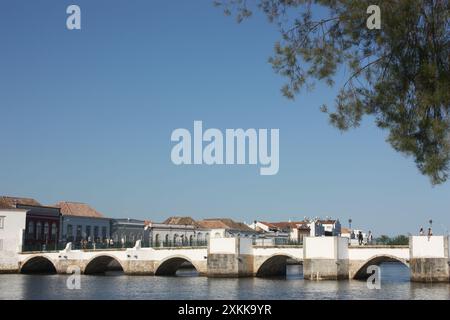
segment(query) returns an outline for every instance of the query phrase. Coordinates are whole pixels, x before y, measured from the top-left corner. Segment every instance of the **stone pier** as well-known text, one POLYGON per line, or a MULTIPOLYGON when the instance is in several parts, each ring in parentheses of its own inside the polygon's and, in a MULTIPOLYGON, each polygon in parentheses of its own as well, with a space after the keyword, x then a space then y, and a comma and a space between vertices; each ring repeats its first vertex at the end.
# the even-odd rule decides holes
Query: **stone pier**
POLYGON ((348 243, 348 238, 338 237, 308 237, 304 239, 303 260, 303 269, 304 279, 311 280, 332 280, 349 279, 349 274, 348 243))
POLYGON ((410 263, 411 281, 420 282, 450 282, 449 261, 449 236, 414 236, 410 238, 410 263))
POLYGON ((208 248, 207 269, 207 273, 209 277, 244 277, 253 275, 252 239, 246 238, 232 237, 234 238, 211 238, 208 248))

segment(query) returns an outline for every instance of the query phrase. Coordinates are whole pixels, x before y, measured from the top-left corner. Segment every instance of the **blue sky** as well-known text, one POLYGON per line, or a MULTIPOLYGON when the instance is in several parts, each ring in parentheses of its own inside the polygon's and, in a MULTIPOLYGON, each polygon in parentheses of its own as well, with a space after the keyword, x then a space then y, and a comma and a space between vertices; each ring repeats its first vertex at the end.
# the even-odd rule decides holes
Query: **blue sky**
POLYGON ((287 101, 279 91, 284 79, 274 73, 267 61, 279 36, 275 27, 259 14, 242 24, 225 15, 208 0, 190 1, 61 1, 41 1, 3 0, 0 6, 0 194, 32 197, 47 205, 62 200, 86 202, 110 217, 133 217, 160 221, 171 215, 189 215, 195 218, 230 217, 240 221, 301 219, 305 216, 338 216, 345 226, 349 217, 353 219, 353 226, 372 230, 376 234, 414 233, 432 217, 435 233, 443 233, 450 225, 449 204, 450 184, 432 187, 428 179, 419 173, 412 160, 397 153, 385 142, 386 132, 376 129, 368 118, 359 129, 342 134, 328 124, 328 118, 318 110, 323 103, 332 104, 337 89, 318 84, 313 92, 304 92, 294 101, 287 101), (280 128, 280 169, 276 176, 261 176, 257 166, 174 166, 170 159, 172 131, 177 128, 192 129, 194 120, 202 120, 205 128, 280 128), (66 6, 77 3, 82 9, 82 31, 66 30, 66 6))

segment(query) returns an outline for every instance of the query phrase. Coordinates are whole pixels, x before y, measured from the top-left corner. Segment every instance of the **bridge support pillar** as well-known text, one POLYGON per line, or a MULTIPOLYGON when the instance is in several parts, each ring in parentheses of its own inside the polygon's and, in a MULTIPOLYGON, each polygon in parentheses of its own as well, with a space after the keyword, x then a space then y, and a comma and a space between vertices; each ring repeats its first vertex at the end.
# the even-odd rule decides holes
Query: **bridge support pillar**
POLYGON ((448 236, 412 236, 410 239, 410 263, 411 281, 420 282, 450 282, 449 254, 449 240, 448 236))
POLYGON ((308 237, 304 239, 303 262, 303 269, 304 279, 311 280, 332 280, 349 279, 349 274, 348 243, 348 238, 338 237, 308 237))
POLYGON ((211 238, 208 246, 207 269, 207 275, 210 277, 244 277, 253 275, 252 239, 246 238, 235 237, 231 238, 211 238))

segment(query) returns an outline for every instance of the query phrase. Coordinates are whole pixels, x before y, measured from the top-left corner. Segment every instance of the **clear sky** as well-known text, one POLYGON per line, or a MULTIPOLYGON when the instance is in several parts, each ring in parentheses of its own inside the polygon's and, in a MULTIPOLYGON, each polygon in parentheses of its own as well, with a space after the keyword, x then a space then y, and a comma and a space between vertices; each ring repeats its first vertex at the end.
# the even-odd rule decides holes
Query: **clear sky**
POLYGON ((249 223, 254 220, 278 221, 318 216, 338 217, 346 227, 351 216, 354 227, 372 230, 376 234, 414 233, 432 217, 435 234, 445 232, 450 226, 450 183, 434 187, 418 172, 412 159, 396 153, 385 141, 386 133, 374 127, 369 118, 359 129, 343 134, 328 124, 328 118, 318 110, 323 103, 332 104, 336 90, 317 84, 315 91, 302 93, 295 101, 287 101, 279 91, 284 79, 274 73, 267 60, 279 35, 275 27, 259 14, 240 25, 212 5, 212 0, 184 1, 106 1, 64 0, 42 1, 2 0, 0 7, 0 194, 32 197, 44 204, 52 204, 62 200, 86 202, 110 217, 132 217, 161 221, 172 215, 189 215, 195 218, 228 217, 249 223), (258 166, 175 166, 170 159, 172 130, 185 127, 192 131, 194 120, 202 120, 205 128, 280 128, 280 169, 276 176, 260 176, 258 166), (77 3, 82 9, 82 31, 66 30, 66 7, 77 3))

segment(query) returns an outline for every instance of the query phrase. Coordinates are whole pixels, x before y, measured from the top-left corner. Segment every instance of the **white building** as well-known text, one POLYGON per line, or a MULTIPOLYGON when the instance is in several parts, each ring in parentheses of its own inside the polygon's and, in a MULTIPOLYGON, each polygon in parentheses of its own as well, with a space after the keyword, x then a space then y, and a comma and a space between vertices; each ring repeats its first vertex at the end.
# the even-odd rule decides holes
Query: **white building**
POLYGON ((26 225, 26 216, 27 210, 23 209, 19 209, 3 208, 0 202, 0 265, 2 270, 16 270, 18 261, 18 253, 22 251, 23 240, 23 236, 26 225))
MULTIPOLYGON (((291 242, 298 243, 302 243, 304 237, 315 237, 324 235, 324 228, 317 220, 310 221, 306 221, 295 222, 291 221, 285 222, 273 222, 255 221, 249 225, 250 228, 258 232, 260 238, 269 239, 273 239, 274 244, 277 243, 281 244, 291 242)), ((266 240, 258 242, 268 243, 266 240)))
POLYGON ((63 201, 54 205, 53 207, 60 208, 61 216, 61 226, 60 239, 64 242, 73 242, 74 245, 79 245, 81 241, 87 241, 87 243, 105 243, 109 240, 110 236, 111 219, 105 217, 104 215, 88 205, 84 203, 63 201))
POLYGON ((316 220, 323 226, 324 230, 324 235, 327 236, 339 236, 341 233, 341 225, 338 218, 337 220, 326 218, 328 219, 322 220, 316 220))

